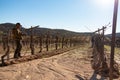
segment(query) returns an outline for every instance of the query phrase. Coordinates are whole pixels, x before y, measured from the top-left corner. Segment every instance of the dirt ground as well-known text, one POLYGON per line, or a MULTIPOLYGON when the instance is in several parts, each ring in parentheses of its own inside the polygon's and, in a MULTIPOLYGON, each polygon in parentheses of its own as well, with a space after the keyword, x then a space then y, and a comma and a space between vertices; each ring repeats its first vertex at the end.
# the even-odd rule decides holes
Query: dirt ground
MULTIPOLYGON (((102 78, 98 75, 94 74, 94 72, 92 68, 91 69, 90 59, 91 61, 90 55, 91 57, 91 50, 87 48, 79 47, 81 48, 79 48, 72 50, 69 51, 62 54, 61 54, 47 58, 33 60, 31 61, 18 64, 15 64, 4 67, 0 67, 0 80, 109 80, 107 79, 102 78)), ((118 63, 120 59, 118 57, 118 63)), ((119 80, 120 80, 120 79, 116 79, 119 80)))

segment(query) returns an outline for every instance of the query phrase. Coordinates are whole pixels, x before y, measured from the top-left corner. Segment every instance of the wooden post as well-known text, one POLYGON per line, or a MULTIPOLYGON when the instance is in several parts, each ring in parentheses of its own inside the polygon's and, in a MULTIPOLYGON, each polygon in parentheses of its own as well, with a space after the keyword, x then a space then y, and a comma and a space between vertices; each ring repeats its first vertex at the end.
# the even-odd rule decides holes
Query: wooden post
POLYGON ((5 43, 6 39, 6 36, 4 34, 2 37, 3 49, 5 52, 6 48, 6 41, 5 43))
POLYGON ((31 29, 30 43, 31 53, 33 56, 35 52, 34 44, 33 35, 33 28, 35 28, 39 27, 39 25, 34 27, 31 26, 30 30, 31 29))
POLYGON ((104 41, 105 35, 104 37, 106 27, 102 26, 104 27, 102 28, 103 30, 102 35, 103 39, 102 37, 103 43, 103 52, 104 50, 104 41))
POLYGON ((58 47, 58 35, 56 33, 56 35, 55 39, 56 37, 55 42, 55 48, 57 51, 58 47))
POLYGON ((39 38, 39 45, 40 49, 39 53, 42 52, 42 41, 43 43, 42 38, 43 40, 42 36, 42 34, 39 38))
POLYGON ((67 49, 67 38, 65 38, 65 46, 67 49))
POLYGON ((102 35, 103 37, 103 42, 104 40, 104 35, 106 26, 105 28, 104 25, 102 29, 103 29, 102 35))
POLYGON ((72 47, 72 38, 70 38, 69 44, 70 42, 70 47, 72 47))
MULTIPOLYGON (((102 35, 103 45, 103 55, 104 53, 104 37, 105 29, 104 25, 102 29, 103 29, 102 35)), ((103 57, 103 59, 104 59, 104 58, 103 57)))
POLYGON ((64 46, 64 35, 62 38, 62 49, 64 46))
POLYGON ((98 27, 98 34, 100 34, 100 29, 98 27))
POLYGON ((30 42, 31 54, 34 55, 34 47, 33 38, 33 34, 32 25, 31 28, 31 35, 30 39, 31 41, 30 42))
POLYGON ((117 18, 118 8, 118 4, 119 0, 115 0, 114 5, 114 9, 113 18, 112 31, 112 39, 111 48, 110 61, 110 80, 113 80, 113 70, 114 66, 113 68, 114 62, 114 58, 115 46, 115 42, 116 32, 117 18))
POLYGON ((104 35, 106 27, 103 26, 101 30, 102 30, 101 36, 102 38, 101 39, 103 43, 101 50, 101 55, 102 67, 103 69, 108 67, 106 61, 105 57, 103 56, 105 55, 104 52, 104 35))
POLYGON ((49 37, 49 32, 47 32, 46 35, 46 42, 45 40, 46 44, 46 51, 50 50, 49 49, 49 41, 50 35, 49 37))

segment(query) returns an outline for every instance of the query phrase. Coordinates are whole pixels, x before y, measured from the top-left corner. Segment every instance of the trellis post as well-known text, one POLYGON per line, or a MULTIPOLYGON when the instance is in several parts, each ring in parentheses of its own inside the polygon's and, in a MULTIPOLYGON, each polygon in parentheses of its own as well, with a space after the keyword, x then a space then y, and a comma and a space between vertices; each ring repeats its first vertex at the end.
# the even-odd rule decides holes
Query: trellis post
POLYGON ((31 25, 31 35, 30 39, 31 37, 30 41, 31 39, 30 44, 31 52, 32 56, 34 54, 34 50, 33 37, 33 29, 32 31, 33 27, 31 25))
POLYGON ((115 42, 116 32, 117 18, 118 8, 118 4, 119 0, 115 0, 114 5, 114 9, 113 18, 112 31, 112 37, 111 48, 110 61, 110 80, 113 80, 113 72, 114 58, 115 46, 115 42))

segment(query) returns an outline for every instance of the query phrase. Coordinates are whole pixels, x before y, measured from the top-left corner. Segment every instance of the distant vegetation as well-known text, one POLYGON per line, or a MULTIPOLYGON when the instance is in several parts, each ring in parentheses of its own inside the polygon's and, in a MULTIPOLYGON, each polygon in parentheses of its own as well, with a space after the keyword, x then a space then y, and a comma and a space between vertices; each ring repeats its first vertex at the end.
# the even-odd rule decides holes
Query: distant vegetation
MULTIPOLYGON (((62 29, 56 29, 44 28, 40 27, 36 27, 32 29, 34 30, 33 31, 34 35, 38 36, 41 35, 45 35, 48 31, 50 35, 54 36, 59 35, 60 36, 71 37, 84 36, 90 36, 93 34, 89 32, 82 32, 84 33, 79 32, 75 32, 62 29)), ((2 23, 4 24, 0 24, 0 37, 3 33, 7 33, 8 31, 9 30, 10 30, 16 25, 12 23, 2 23)), ((28 35, 30 35, 30 28, 24 28, 24 25, 21 29, 22 31, 28 35)), ((120 33, 118 33, 117 32, 116 37, 120 37, 120 33)), ((111 34, 109 34, 107 35, 105 36, 111 38, 111 34)))
MULTIPOLYGON (((120 33, 118 33, 117 32, 116 37, 119 37, 120 39, 120 33)), ((113 35, 109 34, 105 36, 112 38, 110 37, 113 35)))

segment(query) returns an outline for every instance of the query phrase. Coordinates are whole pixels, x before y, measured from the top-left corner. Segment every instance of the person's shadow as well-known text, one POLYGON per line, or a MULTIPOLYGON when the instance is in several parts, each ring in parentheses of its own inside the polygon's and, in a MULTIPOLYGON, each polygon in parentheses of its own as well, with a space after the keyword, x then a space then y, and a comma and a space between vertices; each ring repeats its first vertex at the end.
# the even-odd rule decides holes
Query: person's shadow
POLYGON ((74 76, 80 80, 85 80, 83 78, 78 75, 76 75, 74 76))
MULTIPOLYGON (((97 78, 98 73, 97 75, 95 71, 89 80, 102 80, 106 80, 106 78, 102 76, 101 77, 100 79, 97 78)), ((76 75, 74 76, 80 80, 87 80, 78 75, 76 75)))

